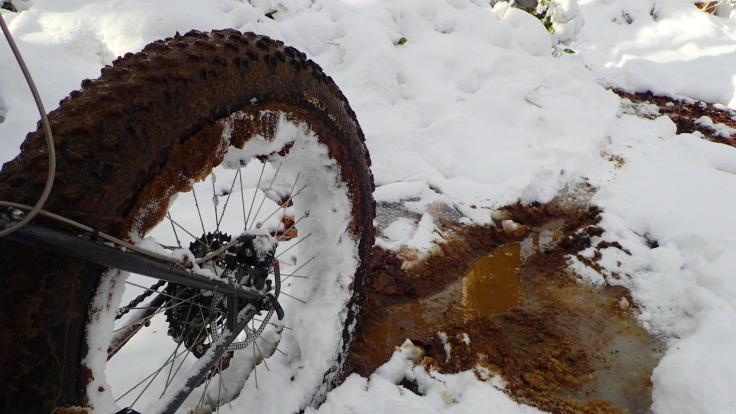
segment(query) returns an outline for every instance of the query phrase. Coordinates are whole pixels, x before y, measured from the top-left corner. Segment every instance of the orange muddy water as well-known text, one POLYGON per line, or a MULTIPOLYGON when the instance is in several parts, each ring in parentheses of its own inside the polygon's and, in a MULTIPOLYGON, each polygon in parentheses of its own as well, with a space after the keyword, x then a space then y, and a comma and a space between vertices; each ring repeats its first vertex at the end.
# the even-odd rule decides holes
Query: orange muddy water
POLYGON ((520 305, 525 295, 518 275, 518 271, 522 263, 522 248, 521 243, 511 243, 499 247, 489 254, 476 260, 463 278, 457 283, 461 285, 461 305, 457 309, 467 317, 476 317, 506 311, 512 307, 520 305))
MULTIPOLYGON (((362 316, 347 365, 349 371, 367 376, 390 357, 394 348, 409 339, 424 349, 433 368, 444 372, 487 369, 504 377, 510 395, 518 401, 555 413, 649 413, 651 402, 650 375, 659 358, 660 346, 630 315, 632 301, 625 289, 616 287, 594 288, 569 271, 566 258, 591 246, 591 237, 599 234, 597 210, 565 212, 550 206, 529 207, 513 206, 508 210, 522 231, 505 232, 500 225, 458 229, 456 238, 449 240, 441 251, 408 269, 403 269, 401 258, 390 252, 375 249, 372 267, 367 279, 367 293, 362 316), (447 357, 444 340, 452 347, 451 358, 447 357)), ((616 246, 609 243, 591 247, 602 249, 616 246)))

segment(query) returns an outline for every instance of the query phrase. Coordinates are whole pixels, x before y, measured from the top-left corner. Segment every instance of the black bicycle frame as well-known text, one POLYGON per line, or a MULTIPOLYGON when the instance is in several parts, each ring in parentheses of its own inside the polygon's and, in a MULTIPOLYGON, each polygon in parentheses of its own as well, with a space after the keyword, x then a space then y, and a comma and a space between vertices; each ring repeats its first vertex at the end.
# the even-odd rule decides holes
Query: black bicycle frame
MULTIPOLYGON (((219 360, 213 356, 223 354, 240 333, 260 310, 267 310, 273 303, 268 295, 262 295, 222 281, 201 276, 186 268, 179 268, 173 263, 160 260, 132 251, 126 251, 122 248, 114 247, 98 241, 30 223, 3 238, 8 241, 75 258, 103 266, 122 270, 174 283, 220 293, 228 297, 228 308, 227 325, 230 332, 222 337, 207 352, 200 360, 200 364, 195 365, 184 387, 168 398, 168 402, 162 408, 162 413, 174 413, 184 401, 189 394, 205 377, 219 360), (246 304, 242 311, 238 312, 239 304, 246 304)), ((14 222, 8 217, 0 213, 0 230, 9 227, 14 222)))
MULTIPOLYGON (((251 302, 257 303, 263 298, 260 294, 237 287, 220 280, 212 279, 194 273, 190 270, 176 267, 172 263, 163 261, 132 251, 128 251, 95 241, 72 235, 56 230, 31 224, 29 224, 3 238, 8 241, 79 259, 104 266, 118 269, 151 277, 169 282, 180 284, 233 296, 251 302)), ((8 227, 12 222, 8 219, 0 217, 0 228, 8 227)))

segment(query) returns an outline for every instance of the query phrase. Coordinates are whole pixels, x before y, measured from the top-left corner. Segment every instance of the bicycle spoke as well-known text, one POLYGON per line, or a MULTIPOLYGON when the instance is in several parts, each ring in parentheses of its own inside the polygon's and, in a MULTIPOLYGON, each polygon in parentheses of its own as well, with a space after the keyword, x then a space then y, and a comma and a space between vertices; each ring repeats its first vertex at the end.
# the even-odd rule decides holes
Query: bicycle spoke
POLYGON ((203 245, 208 251, 212 250, 209 245, 205 244, 204 242, 187 230, 181 225, 172 219, 170 218, 171 222, 178 227, 188 234, 193 240, 203 245))
POLYGON ((285 356, 288 356, 288 354, 279 349, 275 344, 273 344, 261 336, 259 336, 258 339, 260 339, 273 347, 274 349, 280 353, 285 356))
POLYGON ((198 404, 198 408, 203 408, 204 404, 204 397, 205 399, 207 389, 211 380, 211 378, 207 378, 205 381, 204 387, 201 394, 200 400, 198 404))
MULTIPOLYGON (((157 311, 154 313, 150 315, 146 316, 135 322, 136 324, 145 323, 157 315, 159 315, 163 310, 159 311, 157 311)), ((113 331, 113 335, 114 334, 120 331, 128 328, 131 324, 126 324, 114 330, 113 331)), ((133 334, 125 338, 130 338, 135 332, 133 334)), ((163 308, 159 308, 157 309, 161 309, 163 308)))
MULTIPOLYGON (((176 376, 182 367, 184 363, 186 360, 186 355, 188 355, 191 353, 191 349, 186 349, 188 350, 183 351, 182 354, 186 353, 185 357, 181 359, 181 361, 172 375, 172 378, 176 376)), ((167 390, 170 383, 167 383, 165 387, 164 392, 167 390)), ((173 361, 172 363, 172 368, 173 366, 173 361)))
POLYGON ((271 189, 274 182, 275 182, 276 178, 277 177, 282 165, 282 163, 280 163, 267 189, 264 193, 264 196, 254 216, 254 221, 260 212, 263 205, 266 199, 267 199, 268 193, 271 189))
POLYGON ((309 279, 310 277, 308 276, 292 274, 285 274, 286 277, 282 279, 282 282, 284 282, 288 279, 292 277, 296 278, 305 279, 309 279))
POLYGON ((221 247, 216 250, 212 251, 203 257, 195 259, 195 263, 199 263, 207 261, 215 257, 226 250, 231 248, 241 242, 237 238, 221 247))
MULTIPOLYGON (((184 355, 180 364, 181 365, 189 354, 191 354, 191 348, 181 352, 181 354, 175 355, 173 359, 169 358, 162 366, 135 386, 125 394, 117 399, 116 401, 126 395, 131 391, 141 385, 146 379, 150 378, 149 382, 139 394, 137 398, 130 405, 131 407, 135 405, 143 395, 165 367, 169 364, 173 364, 179 356, 184 355)), ((197 340, 201 336, 202 330, 201 328, 197 336, 197 340)))
MULTIPOLYGON (((188 299, 183 299, 179 297, 163 292, 154 291, 154 292, 179 301, 179 302, 166 308, 166 309, 170 309, 183 303, 189 303, 196 306, 201 306, 201 305, 191 301, 194 298, 204 294, 204 291, 200 291, 188 299)), ((124 282, 129 285, 134 286, 146 290, 151 290, 144 286, 128 281, 124 282)), ((159 309, 164 309, 163 307, 159 309)))
POLYGON ((236 180, 238 177, 240 173, 240 169, 238 169, 234 175, 233 178, 226 200, 221 213, 218 220, 217 221, 217 225, 218 229, 219 229, 220 222, 221 223, 228 205, 231 196, 235 185, 236 180))
POLYGON ((292 272, 295 273, 296 273, 306 266, 316 258, 316 255, 314 255, 304 263, 292 272))
MULTIPOLYGON (((222 376, 219 376, 218 379, 219 384, 218 397, 218 413, 219 411, 220 403, 221 401, 220 390, 224 389, 226 394, 228 397, 228 402, 227 400, 228 405, 232 408, 231 404, 230 403, 230 396, 231 394, 227 387, 226 383, 223 380, 222 376)), ((220 359, 219 366, 219 372, 222 372, 224 369, 222 365, 222 363, 223 359, 220 359)))
MULTIPOLYGON (((163 397, 164 394, 168 387, 171 383, 171 381, 176 373, 177 372, 173 372, 174 365, 173 362, 170 366, 169 371, 165 385, 160 397, 159 398, 163 397)), ((176 354, 181 346, 182 342, 179 342, 175 348, 172 354, 176 354)))
MULTIPOLYGON (((307 183, 299 189, 295 194, 292 187, 292 192, 288 199, 267 217, 263 221, 264 223, 283 208, 284 212, 282 216, 281 222, 283 222, 283 218, 290 202, 292 202, 294 198, 300 194, 307 186, 307 183)), ((294 186, 297 184, 295 180, 294 186)), ((299 175, 298 173, 297 178, 298 180, 299 175)))
POLYGON ((239 181, 242 206, 243 219, 244 225, 244 230, 247 226, 247 220, 245 202, 244 187, 242 179, 242 167, 240 170, 239 168, 237 173, 239 181))
MULTIPOLYGON (((309 217, 310 212, 306 211, 302 217, 292 223, 289 228, 285 228, 282 232, 282 236, 287 234, 302 220, 307 217, 309 217)), ((285 217, 285 213, 282 217, 282 219, 281 223, 283 224, 284 219, 285 217)), ((284 214, 286 210, 284 208, 284 214)))
MULTIPOLYGON (((223 387, 223 383, 221 375, 218 379, 218 385, 217 406, 217 413, 219 414, 220 410, 219 411, 221 399, 221 392, 223 387)), ((218 369, 221 373, 222 371, 222 361, 221 359, 218 363, 218 369)))
MULTIPOLYGON (((176 376, 182 367, 188 356, 192 354, 192 349, 196 345, 204 330, 203 326, 199 331, 192 346, 186 349, 180 355, 184 354, 184 356, 179 363, 176 369, 172 375, 172 378, 176 376)), ((164 388, 162 395, 167 391, 170 384, 168 381, 164 388)), ((175 360, 170 364, 174 365, 175 360)), ((178 343, 181 345, 181 342, 178 343)))
POLYGON ((164 308, 158 307, 149 306, 147 307, 127 307, 124 309, 135 310, 141 310, 162 309, 164 308))
POLYGON ((315 256, 313 256, 303 264, 296 269, 294 270, 292 274, 283 274, 286 276, 282 281, 282 282, 286 281, 289 277, 306 278, 309 278, 309 276, 304 276, 297 275, 295 274, 311 262, 316 258, 316 254, 315 256))
POLYGON ((268 371, 270 371, 270 369, 268 365, 266 360, 265 355, 261 350, 257 343, 257 341, 253 341, 253 344, 256 349, 257 349, 260 355, 264 356, 263 363, 267 370, 268 371))
POLYGON ((308 303, 302 299, 301 299, 297 297, 286 293, 282 291, 281 294, 282 294, 287 297, 291 298, 305 304, 308 303))
MULTIPOLYGON (((178 372, 186 358, 182 358, 182 360, 178 367, 176 371, 172 373, 174 365, 173 361, 172 361, 166 383, 160 397, 159 398, 163 397, 164 394, 170 385, 173 378, 178 372)), ((182 342, 178 342, 173 352, 175 355, 178 350, 182 344, 182 342)), ((190 315, 191 311, 191 307, 187 312, 187 319, 190 315)))
MULTIPOLYGON (((250 229, 249 228, 248 222, 250 221, 250 216, 252 212, 253 206, 254 206, 257 193, 257 189, 259 188, 262 177, 266 166, 266 162, 263 162, 263 165, 256 186, 256 191, 254 191, 253 199, 252 199, 246 220, 245 219, 244 230, 250 229)), ((255 218, 254 216, 254 220, 255 222, 255 218)))
MULTIPOLYGON (((113 331, 114 337, 110 344, 116 344, 115 347, 108 350, 108 359, 117 354, 133 336, 137 334, 143 326, 147 324, 152 318, 183 303, 187 302, 181 299, 161 292, 157 292, 161 295, 173 298, 169 303, 173 303, 171 305, 157 308, 155 312, 149 315, 142 317, 137 320, 132 319, 113 331), (117 333, 121 331, 123 331, 122 338, 117 333)), ((189 300, 193 299, 202 294, 202 292, 200 292, 190 298, 189 300)), ((129 283, 136 286, 140 286, 130 282, 129 283)), ((190 302, 192 305, 198 305, 195 303, 190 302)))
POLYGON ((171 224, 172 229, 176 240, 177 242, 178 248, 182 248, 182 246, 175 226, 169 212, 167 211, 166 215, 171 224))
POLYGON ((219 228, 218 209, 219 201, 215 186, 216 178, 214 171, 210 174, 212 186, 212 201, 214 208, 213 212, 215 217, 216 232, 219 232, 219 228))
POLYGON ((311 233, 306 236, 300 239, 299 240, 277 255, 274 257, 277 259, 282 255, 305 240, 311 236, 311 233))
MULTIPOLYGON (((275 326, 273 327, 283 328, 288 330, 292 330, 294 328, 284 325, 278 324, 271 322, 266 322, 270 325, 275 326)), ((252 319, 258 322, 264 322, 264 320, 262 319, 254 318, 252 319)))
POLYGON ((198 215, 202 228, 203 234, 206 234, 206 229, 204 223, 196 194, 195 187, 196 186, 192 185, 192 193, 194 197, 195 203, 196 208, 198 215))
MULTIPOLYGON (((255 354, 256 348, 252 346, 253 352, 253 368, 255 380, 255 388, 258 389, 258 382, 257 369, 257 365, 256 352, 255 354)), ((256 332, 253 330, 252 335, 256 332)), ((252 320, 251 323, 253 324, 252 320)))
POLYGON ((295 197, 306 187, 306 183, 297 193, 293 193, 300 175, 300 171, 296 177, 291 191, 289 199, 287 201, 286 206, 283 210, 282 216, 280 222, 282 224, 286 213, 286 209, 288 208, 289 203, 293 201, 294 197, 295 197))
MULTIPOLYGON (((157 375, 157 373, 164 369, 169 363, 170 357, 159 369, 154 371, 131 388, 123 394, 116 398, 115 401, 116 402, 123 398, 141 385, 146 381, 152 376, 157 375)), ((174 360, 186 352, 186 350, 175 356, 174 355, 174 360)), ((131 406, 133 405, 135 404, 131 404, 131 406)))
MULTIPOLYGON (((182 301, 176 304, 164 307, 154 308, 158 310, 150 315, 146 316, 135 322, 136 324, 140 323, 144 323, 150 320, 155 316, 160 314, 165 311, 173 308, 186 301, 182 301)), ((122 326, 118 328, 113 330, 113 333, 119 332, 119 331, 127 328, 132 324, 127 323, 122 326)), ((159 294, 176 299, 176 297, 166 294, 160 291, 159 294)), ((192 303, 193 305, 197 305, 196 303, 192 303)), ((196 296, 192 296, 193 299, 196 296)), ((150 309, 155 309, 153 308, 147 308, 150 309)))

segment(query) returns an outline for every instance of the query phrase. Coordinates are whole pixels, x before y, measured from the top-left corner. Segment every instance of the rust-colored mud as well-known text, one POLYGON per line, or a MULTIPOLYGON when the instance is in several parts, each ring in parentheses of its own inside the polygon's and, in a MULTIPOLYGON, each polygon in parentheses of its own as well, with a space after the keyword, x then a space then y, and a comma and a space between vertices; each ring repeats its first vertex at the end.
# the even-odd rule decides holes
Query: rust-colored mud
MULTIPOLYGON (((713 128, 698 122, 701 117, 706 116, 716 124, 722 124, 728 127, 736 129, 736 111, 724 106, 719 106, 705 102, 683 98, 677 99, 655 95, 650 92, 640 93, 629 93, 615 89, 614 92, 635 104, 647 104, 656 106, 660 114, 669 116, 676 125, 678 134, 685 133, 700 132, 705 139, 736 147, 736 136, 727 137, 719 136, 713 128)), ((650 119, 658 115, 649 115, 650 119)))
POLYGON ((515 231, 504 231, 502 224, 454 229, 455 236, 435 255, 407 270, 401 270, 402 261, 394 254, 378 249, 374 250, 374 262, 367 278, 367 295, 355 342, 348 363, 348 370, 367 376, 390 357, 394 348, 408 338, 424 349, 433 369, 451 373, 468 370, 500 374, 507 383, 507 391, 515 400, 555 413, 647 413, 651 404, 651 386, 649 378, 658 358, 659 347, 629 314, 630 298, 624 289, 609 287, 596 290, 567 269, 566 257, 591 245, 591 237, 601 234, 597 209, 562 208, 559 202, 546 205, 526 207, 516 204, 505 209, 504 215, 520 225, 515 231), (449 356, 438 332, 444 332, 451 349, 449 356))

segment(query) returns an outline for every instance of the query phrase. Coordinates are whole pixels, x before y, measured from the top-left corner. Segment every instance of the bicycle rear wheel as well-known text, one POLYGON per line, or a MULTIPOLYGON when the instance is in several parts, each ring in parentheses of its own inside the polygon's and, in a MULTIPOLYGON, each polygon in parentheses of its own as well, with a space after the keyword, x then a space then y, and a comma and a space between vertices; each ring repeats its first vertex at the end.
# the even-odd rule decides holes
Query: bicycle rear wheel
MULTIPOLYGON (((136 241, 147 247, 196 257, 197 245, 218 243, 247 231, 281 239, 276 255, 281 266, 282 297, 286 315, 284 322, 264 320, 245 331, 236 349, 203 382, 183 407, 212 409, 240 395, 254 409, 299 410, 335 383, 346 352, 359 303, 366 256, 372 243, 373 187, 363 135, 346 100, 329 77, 302 53, 261 36, 227 30, 205 33, 194 31, 148 45, 141 53, 129 54, 103 69, 100 79, 86 82, 49 115, 59 153, 57 183, 46 209, 116 236, 136 241), (256 333, 264 335, 260 340, 248 339, 256 333), (253 398, 271 392, 272 398, 253 398), (258 408, 265 400, 274 406, 258 408), (153 238, 143 238, 152 229, 153 238)), ((4 386, 1 408, 22 411, 81 406, 102 412, 129 405, 144 413, 160 409, 159 397, 216 339, 223 326, 216 301, 209 292, 187 292, 175 286, 164 287, 132 308, 146 308, 159 295, 150 324, 112 353, 110 345, 129 315, 114 322, 118 304, 149 290, 139 276, 124 277, 69 258, 56 257, 1 242, 0 268, 4 268, 2 302, 10 305, 2 319, 4 353, 0 358, 4 386), (207 326, 202 337, 181 334, 196 326, 207 326), (138 381, 135 376, 143 377, 142 385, 126 396, 124 389, 138 381), (171 296, 179 297, 176 311, 171 296), (196 310, 202 317, 186 316, 196 310)), ((0 172, 0 199, 31 204, 43 182, 44 154, 41 129, 28 135, 20 155, 0 172)), ((215 259, 201 265, 220 276, 225 266, 215 259)), ((277 273, 268 278, 275 285, 277 273)))

